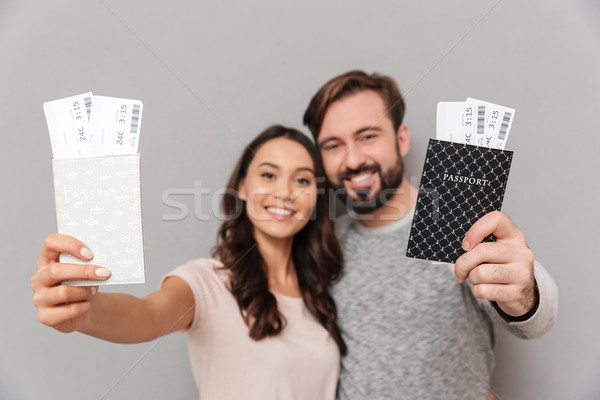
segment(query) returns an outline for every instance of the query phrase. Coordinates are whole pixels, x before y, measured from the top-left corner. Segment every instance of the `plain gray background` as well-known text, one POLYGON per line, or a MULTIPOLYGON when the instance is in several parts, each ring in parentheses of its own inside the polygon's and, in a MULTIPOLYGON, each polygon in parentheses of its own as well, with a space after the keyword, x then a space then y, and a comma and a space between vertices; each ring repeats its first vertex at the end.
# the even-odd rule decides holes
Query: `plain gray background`
MULTIPOLYGON (((549 399, 600 398, 600 374, 598 272, 598 180, 600 64, 600 7, 597 1, 538 0, 524 1, 306 1, 296 5, 273 1, 248 2, 140 1, 1 1, 0 6, 0 160, 2 227, 0 234, 3 279, 0 291, 0 399, 59 399, 194 398, 198 396, 190 371, 184 334, 176 334, 147 344, 115 345, 76 334, 63 335, 38 323, 29 285, 44 236, 56 230, 50 146, 41 103, 91 90, 96 94, 144 100, 144 113, 141 140, 144 229, 148 284, 115 288, 141 296, 156 289, 162 275, 186 260, 206 256, 214 242, 219 220, 199 221, 191 211, 195 200, 189 196, 173 197, 191 206, 189 216, 181 221, 163 220, 178 211, 164 205, 161 194, 170 189, 192 188, 197 181, 214 192, 223 185, 244 144, 269 124, 278 122, 302 129, 301 116, 312 94, 328 79, 354 67, 393 75, 407 97, 406 121, 412 134, 412 148, 406 162, 409 177, 417 184, 427 139, 435 135, 435 109, 437 101, 457 101, 470 96, 510 106, 518 110, 507 147, 516 151, 503 209, 525 233, 529 244, 553 276, 560 288, 560 312, 557 327, 540 340, 524 341, 499 333, 497 365, 492 384, 500 399, 549 399)), ((210 212, 211 197, 203 196, 202 211, 210 212)))

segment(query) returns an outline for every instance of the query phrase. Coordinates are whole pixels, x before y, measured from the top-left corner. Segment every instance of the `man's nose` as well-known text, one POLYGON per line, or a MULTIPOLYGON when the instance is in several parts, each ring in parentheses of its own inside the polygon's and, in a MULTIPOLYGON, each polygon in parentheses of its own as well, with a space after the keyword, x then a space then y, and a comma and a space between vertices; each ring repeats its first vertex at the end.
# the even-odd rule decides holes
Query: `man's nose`
POLYGON ((356 146, 350 146, 347 151, 345 158, 345 165, 346 169, 356 170, 364 164, 366 160, 366 158, 362 151, 356 146))

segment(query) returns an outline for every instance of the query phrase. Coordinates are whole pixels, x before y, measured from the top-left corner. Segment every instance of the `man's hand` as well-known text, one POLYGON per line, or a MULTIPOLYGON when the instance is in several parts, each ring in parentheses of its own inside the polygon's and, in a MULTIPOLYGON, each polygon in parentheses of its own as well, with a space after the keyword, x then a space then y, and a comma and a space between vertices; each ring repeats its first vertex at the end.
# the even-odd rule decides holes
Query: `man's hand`
POLYGON ((495 210, 481 218, 469 229, 463 241, 463 247, 467 252, 456 261, 455 270, 455 277, 458 283, 462 283, 467 279, 471 282, 473 294, 477 298, 495 301, 502 311, 510 316, 517 317, 524 315, 532 309, 536 303, 535 281, 533 272, 534 254, 526 245, 524 235, 512 222, 506 214, 495 210), (497 238, 495 242, 481 242, 491 233, 497 238))

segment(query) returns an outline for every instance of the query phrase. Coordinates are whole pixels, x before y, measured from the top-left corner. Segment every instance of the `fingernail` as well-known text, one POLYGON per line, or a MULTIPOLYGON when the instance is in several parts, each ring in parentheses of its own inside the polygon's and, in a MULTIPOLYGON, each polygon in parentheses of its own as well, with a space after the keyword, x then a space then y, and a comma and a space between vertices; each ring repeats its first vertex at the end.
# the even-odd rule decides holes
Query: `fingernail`
POLYGON ((84 247, 83 247, 80 252, 80 253, 83 257, 87 259, 91 259, 93 258, 93 254, 88 248, 84 247))
POLYGON ((465 250, 469 250, 470 246, 470 243, 468 241, 464 241, 463 244, 463 249, 465 250))
POLYGON ((109 269, 103 268, 99 268, 95 270, 95 273, 97 277, 105 278, 110 276, 111 275, 111 271, 109 269))
POLYGON ((97 289, 95 287, 91 287, 91 295, 93 296, 97 293, 97 289))

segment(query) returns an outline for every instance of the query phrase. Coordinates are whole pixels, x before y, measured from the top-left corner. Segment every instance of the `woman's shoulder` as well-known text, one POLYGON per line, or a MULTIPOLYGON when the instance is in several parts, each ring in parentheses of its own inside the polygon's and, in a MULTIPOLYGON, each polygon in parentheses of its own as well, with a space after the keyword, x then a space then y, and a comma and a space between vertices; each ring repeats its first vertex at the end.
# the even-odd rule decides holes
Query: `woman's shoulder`
POLYGON ((213 271, 216 269, 222 268, 223 264, 217 259, 213 258, 200 258, 196 259, 190 260, 183 264, 177 268, 197 269, 202 270, 213 271))
POLYGON ((213 276, 217 278, 222 276, 225 273, 224 264, 217 259, 213 258, 199 258, 188 261, 174 269, 174 271, 184 271, 190 273, 204 276, 208 277, 213 276))
POLYGON ((191 260, 177 267, 165 276, 163 279, 170 276, 177 276, 182 278, 187 281, 189 285, 196 284, 206 285, 213 283, 225 283, 227 276, 227 271, 219 260, 212 258, 200 258, 191 260))
POLYGON ((199 258, 187 262, 177 267, 163 277, 161 284, 170 277, 176 277, 182 279, 186 282, 193 294, 194 298, 194 318, 190 330, 199 325, 199 321, 204 320, 211 314, 209 311, 213 310, 220 304, 225 296, 230 296, 227 286, 228 271, 219 260, 212 258, 199 258))

